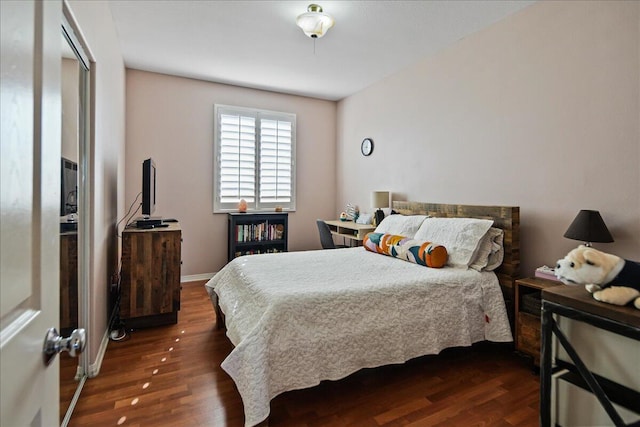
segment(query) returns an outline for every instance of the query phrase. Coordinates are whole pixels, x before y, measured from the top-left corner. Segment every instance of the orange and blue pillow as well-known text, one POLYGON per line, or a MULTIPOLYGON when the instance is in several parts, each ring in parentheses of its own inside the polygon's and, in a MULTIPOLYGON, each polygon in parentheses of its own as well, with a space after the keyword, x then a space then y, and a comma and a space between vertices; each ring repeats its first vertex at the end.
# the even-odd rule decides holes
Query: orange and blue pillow
POLYGON ((403 236, 380 233, 370 233, 365 236, 363 243, 364 248, 369 251, 390 256, 421 265, 433 268, 441 268, 446 264, 448 256, 447 250, 444 246, 425 241, 414 240, 403 236))

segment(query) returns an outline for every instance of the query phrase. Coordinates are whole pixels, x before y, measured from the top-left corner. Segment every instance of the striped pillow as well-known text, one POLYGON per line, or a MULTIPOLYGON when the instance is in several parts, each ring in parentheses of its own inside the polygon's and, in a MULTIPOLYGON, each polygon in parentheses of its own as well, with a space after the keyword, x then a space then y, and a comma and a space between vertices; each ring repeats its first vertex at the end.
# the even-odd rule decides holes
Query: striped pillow
POLYGON ((415 240, 403 236, 381 233, 370 233, 365 236, 363 245, 366 250, 398 258, 421 265, 433 268, 441 268, 446 264, 448 256, 447 250, 444 246, 435 244, 430 242, 415 240))

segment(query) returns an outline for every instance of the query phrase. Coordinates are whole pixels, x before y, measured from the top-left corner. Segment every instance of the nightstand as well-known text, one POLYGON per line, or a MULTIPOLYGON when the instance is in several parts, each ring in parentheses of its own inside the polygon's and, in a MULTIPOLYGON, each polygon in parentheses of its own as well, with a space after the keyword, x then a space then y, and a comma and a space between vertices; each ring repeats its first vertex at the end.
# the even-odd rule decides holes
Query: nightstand
POLYGON ((541 308, 541 291, 546 288, 561 285, 561 282, 535 277, 532 277, 515 280, 515 350, 533 357, 534 366, 540 366, 541 308))

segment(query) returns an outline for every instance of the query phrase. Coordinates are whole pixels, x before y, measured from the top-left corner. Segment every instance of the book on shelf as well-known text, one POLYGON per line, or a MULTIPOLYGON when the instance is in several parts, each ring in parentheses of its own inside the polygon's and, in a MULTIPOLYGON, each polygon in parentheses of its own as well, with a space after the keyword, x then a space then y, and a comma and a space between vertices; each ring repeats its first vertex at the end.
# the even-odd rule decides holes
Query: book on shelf
POLYGON ((279 223, 275 224, 270 224, 268 221, 263 223, 249 224, 240 224, 236 225, 236 242, 244 242, 267 241, 280 240, 284 239, 284 225, 279 223))
POLYGON ((253 249, 242 251, 237 251, 234 253, 234 257, 238 257, 246 255, 266 254, 275 253, 279 253, 283 251, 277 248, 267 248, 265 249, 253 249))
POLYGON ((549 280, 560 282, 558 278, 555 275, 555 270, 554 268, 544 265, 542 266, 537 268, 535 272, 535 277, 542 278, 549 280))

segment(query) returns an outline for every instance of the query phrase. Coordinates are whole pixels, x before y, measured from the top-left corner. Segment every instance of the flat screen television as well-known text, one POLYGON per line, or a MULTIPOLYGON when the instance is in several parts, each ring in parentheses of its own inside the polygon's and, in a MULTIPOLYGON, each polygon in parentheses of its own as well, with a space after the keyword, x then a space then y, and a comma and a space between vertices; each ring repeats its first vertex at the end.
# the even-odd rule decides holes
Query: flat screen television
POLYGON ((60 216, 65 216, 73 213, 77 213, 78 185, 78 164, 65 158, 61 158, 61 193, 60 216))
POLYGON ((156 204, 156 166, 153 160, 150 158, 143 161, 142 170, 142 214, 144 218, 148 218, 155 212, 156 204))

